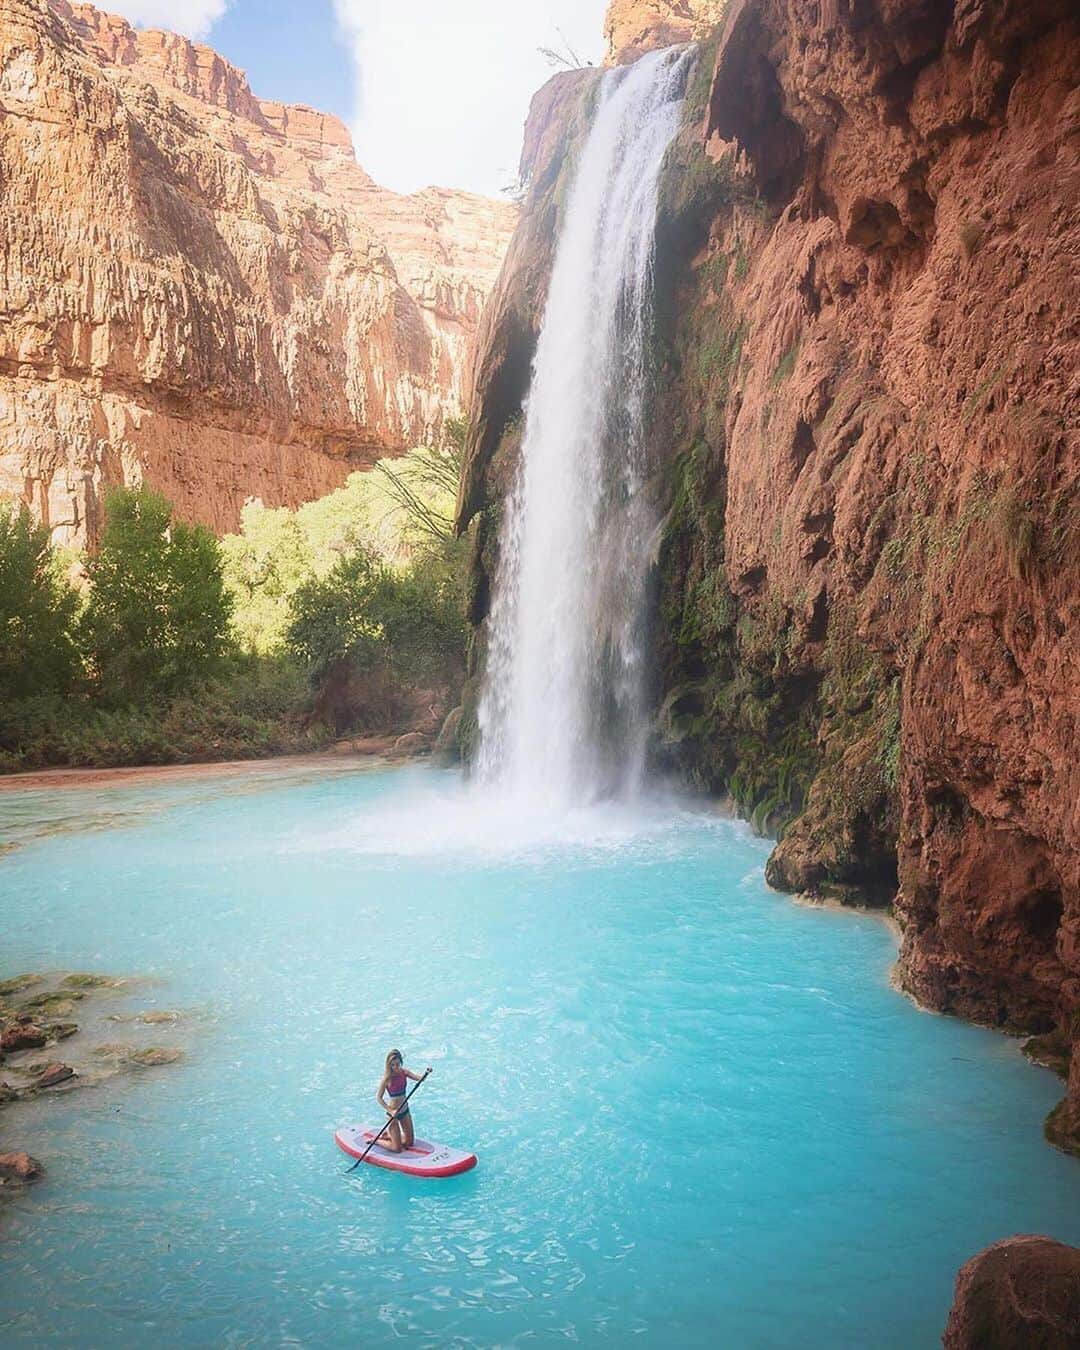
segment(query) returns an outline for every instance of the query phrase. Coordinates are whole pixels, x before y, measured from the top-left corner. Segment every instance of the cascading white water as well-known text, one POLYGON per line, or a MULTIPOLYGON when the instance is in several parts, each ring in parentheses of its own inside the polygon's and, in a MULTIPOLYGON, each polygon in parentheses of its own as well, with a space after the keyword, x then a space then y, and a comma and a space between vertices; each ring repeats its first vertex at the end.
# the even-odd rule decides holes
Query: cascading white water
POLYGON ((641 781, 647 732, 644 707, 646 591, 657 513, 644 488, 644 426, 653 317, 653 255, 660 167, 679 124, 690 51, 668 50, 603 75, 598 109, 580 158, 558 246, 534 365, 517 480, 507 502, 500 544, 500 560, 489 620, 486 680, 480 704, 479 776, 512 793, 558 806, 580 805, 603 795, 633 795, 641 781))

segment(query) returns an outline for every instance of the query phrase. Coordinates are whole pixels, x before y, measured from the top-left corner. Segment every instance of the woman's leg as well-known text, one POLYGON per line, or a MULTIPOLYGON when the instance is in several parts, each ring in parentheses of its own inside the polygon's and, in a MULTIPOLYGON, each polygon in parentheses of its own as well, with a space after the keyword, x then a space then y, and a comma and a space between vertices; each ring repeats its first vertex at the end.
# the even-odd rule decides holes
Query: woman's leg
POLYGON ((378 1141, 380 1146, 396 1153, 402 1151, 402 1137, 399 1123, 396 1119, 388 1122, 378 1141))
POLYGON ((412 1147, 414 1140, 414 1132, 411 1112, 407 1111, 403 1117, 399 1118, 403 1146, 406 1148, 412 1147))

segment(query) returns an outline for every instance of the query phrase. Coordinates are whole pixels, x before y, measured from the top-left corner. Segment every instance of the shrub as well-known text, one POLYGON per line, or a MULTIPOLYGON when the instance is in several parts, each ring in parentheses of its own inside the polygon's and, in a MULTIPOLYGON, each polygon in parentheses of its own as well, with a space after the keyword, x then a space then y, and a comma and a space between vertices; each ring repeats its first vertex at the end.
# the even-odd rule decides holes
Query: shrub
POLYGON ((361 548, 338 563, 325 578, 308 580, 294 595, 288 645, 309 667, 316 682, 324 680, 345 661, 361 673, 382 665, 414 681, 463 670, 465 629, 461 598, 461 579, 456 557, 435 551, 424 555, 408 569, 398 573, 361 548))

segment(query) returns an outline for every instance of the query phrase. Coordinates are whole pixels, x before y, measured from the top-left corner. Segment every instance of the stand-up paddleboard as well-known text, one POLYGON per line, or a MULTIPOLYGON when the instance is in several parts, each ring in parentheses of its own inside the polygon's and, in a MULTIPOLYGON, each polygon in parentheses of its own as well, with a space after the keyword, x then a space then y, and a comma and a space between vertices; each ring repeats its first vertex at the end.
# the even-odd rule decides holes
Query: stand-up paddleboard
POLYGON ((347 1154, 358 1159, 366 1152, 363 1162, 416 1176, 443 1177, 465 1172, 476 1166, 478 1157, 471 1152, 417 1139, 411 1147, 396 1153, 378 1144, 372 1145, 374 1130, 362 1125, 348 1125, 335 1132, 335 1142, 347 1154))

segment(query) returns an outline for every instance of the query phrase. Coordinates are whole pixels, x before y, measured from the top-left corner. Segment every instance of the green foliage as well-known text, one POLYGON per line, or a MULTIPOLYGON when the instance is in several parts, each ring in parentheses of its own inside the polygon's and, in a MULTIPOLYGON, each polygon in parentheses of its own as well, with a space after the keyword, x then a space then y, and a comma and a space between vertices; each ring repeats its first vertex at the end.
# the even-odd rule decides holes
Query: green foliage
POLYGON ((268 655, 282 648, 288 623, 289 604, 294 593, 311 571, 310 545, 294 513, 284 508, 268 510, 259 503, 247 503, 241 511, 241 534, 225 535, 221 543, 225 582, 233 601, 233 625, 239 643, 246 650, 268 655))
POLYGON ((331 739, 330 729, 307 716, 308 689, 306 673, 294 660, 240 657, 227 665, 218 677, 173 699, 117 707, 101 706, 87 698, 41 695, 12 702, 0 701, 0 771, 24 770, 52 765, 79 766, 111 766, 232 759, 317 749, 331 739))
POLYGON ((171 504, 147 488, 114 488, 105 496, 106 521, 99 551, 87 564, 91 587, 81 630, 99 697, 115 706, 175 694, 218 671, 230 643, 229 622, 232 605, 223 585, 221 553, 216 538, 203 527, 173 522, 171 504))
POLYGON ((247 650, 267 654, 283 651, 293 618, 292 601, 303 585, 326 578, 340 561, 361 551, 393 569, 405 569, 425 553, 453 548, 452 520, 466 427, 462 419, 448 419, 440 448, 419 448, 398 459, 380 461, 373 471, 352 473, 343 487, 297 509, 267 509, 257 502, 247 504, 241 513, 241 532, 222 539, 225 581, 234 604, 234 628, 240 644, 247 650))
POLYGON ((977 253, 983 244, 985 233, 985 224, 981 221, 972 219, 967 221, 961 226, 960 233, 961 241, 965 255, 969 259, 977 253))
POLYGON ((1004 545, 1010 572, 1016 580, 1030 582, 1037 568, 1038 562, 1039 521, 1030 504, 1014 493, 1004 492, 999 495, 995 503, 997 523, 1004 545))
POLYGON ((340 560, 325 578, 313 578, 300 587, 293 597, 287 639, 290 649, 306 663, 316 684, 325 680, 346 662, 357 672, 370 672, 380 667, 406 679, 423 680, 464 671, 465 626, 461 598, 461 569, 459 557, 431 552, 403 571, 395 571, 369 552, 362 549, 340 560))
POLYGON ((457 486, 461 476, 463 443, 463 436, 453 449, 417 449, 399 461, 381 461, 376 468, 383 478, 385 490, 401 509, 412 526, 428 538, 446 543, 455 537, 454 521, 457 486))
POLYGON ((770 379, 771 388, 775 389, 790 377, 794 370, 798 352, 798 345, 797 343, 784 353, 770 379))
POLYGON ((64 692, 71 686, 79 666, 73 635, 78 605, 77 594, 64 578, 50 548, 48 529, 34 523, 26 507, 0 503, 0 701, 20 699, 34 693, 64 692))
POLYGON ((87 562, 86 605, 63 577, 63 563, 26 512, 0 507, 0 771, 54 764, 129 764, 236 757, 315 747, 354 722, 355 682, 366 677, 383 696, 366 698, 381 730, 415 714, 422 695, 424 715, 461 680, 464 668, 463 582, 466 544, 449 531, 466 425, 450 420, 441 448, 420 450, 369 473, 352 475, 341 490, 293 511, 249 504, 242 514, 242 532, 219 543, 206 529, 178 523, 167 500, 146 489, 116 489, 106 496, 106 521, 99 552, 87 562), (324 706, 320 682, 341 665, 348 666, 345 705, 324 706))
POLYGON ((901 746, 901 727, 902 723, 901 700, 901 681, 899 675, 892 680, 882 703, 880 718, 880 729, 878 758, 885 787, 891 794, 898 790, 901 746))
POLYGON ((371 552, 359 550, 352 555, 342 558, 325 578, 311 578, 300 586, 291 600, 291 620, 286 635, 288 646, 311 670, 315 680, 325 679, 336 666, 346 660, 360 670, 372 669, 379 656, 385 639, 376 615, 377 600, 383 587, 389 584, 390 572, 371 552))
POLYGON ((700 376, 703 382, 718 381, 718 388, 713 392, 725 395, 739 366, 746 331, 745 324, 730 330, 719 330, 700 345, 698 358, 700 376))

